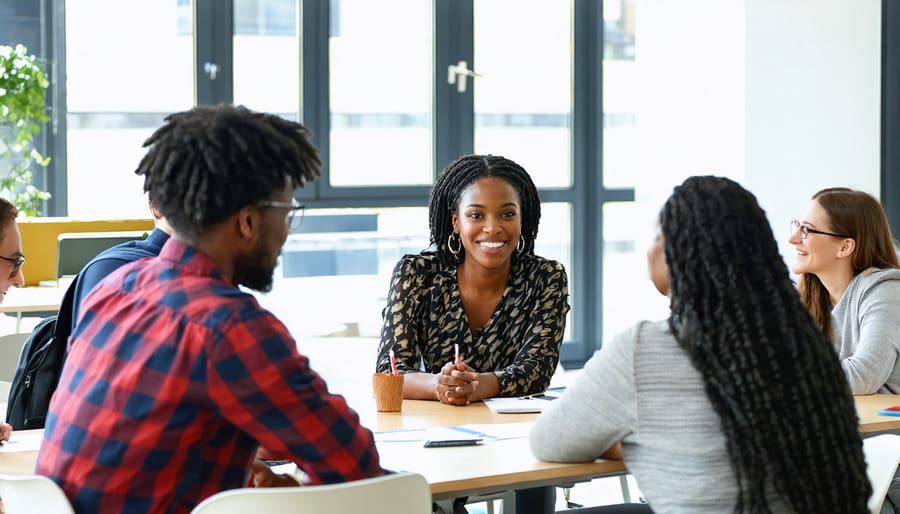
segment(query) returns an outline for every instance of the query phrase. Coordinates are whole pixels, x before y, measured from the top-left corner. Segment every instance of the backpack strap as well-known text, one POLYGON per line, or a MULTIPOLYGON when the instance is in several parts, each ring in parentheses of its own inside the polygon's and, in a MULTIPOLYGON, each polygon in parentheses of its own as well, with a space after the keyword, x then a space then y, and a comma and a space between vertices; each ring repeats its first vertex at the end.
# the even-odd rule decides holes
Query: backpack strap
POLYGON ((76 285, 78 280, 77 274, 66 291, 57 314, 57 322, 54 331, 54 337, 61 338, 67 340, 71 332, 74 301, 76 285))

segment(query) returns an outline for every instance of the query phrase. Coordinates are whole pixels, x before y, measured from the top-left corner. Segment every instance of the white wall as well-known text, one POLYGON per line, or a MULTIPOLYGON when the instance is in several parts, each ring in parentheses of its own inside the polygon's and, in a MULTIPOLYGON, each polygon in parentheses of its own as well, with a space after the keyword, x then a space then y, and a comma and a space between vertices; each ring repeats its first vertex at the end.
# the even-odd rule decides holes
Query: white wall
POLYGON ((866 191, 878 197, 880 193, 880 107, 881 9, 879 0, 747 0, 746 5, 746 154, 745 185, 756 194, 767 213, 787 261, 793 262, 793 248, 787 244, 789 220, 802 214, 811 195, 818 190, 830 186, 847 186, 866 191))

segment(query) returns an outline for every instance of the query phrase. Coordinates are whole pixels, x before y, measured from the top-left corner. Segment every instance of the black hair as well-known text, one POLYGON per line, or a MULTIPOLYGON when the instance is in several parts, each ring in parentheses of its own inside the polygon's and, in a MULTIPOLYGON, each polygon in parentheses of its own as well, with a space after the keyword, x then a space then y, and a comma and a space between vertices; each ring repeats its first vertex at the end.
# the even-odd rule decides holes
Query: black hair
POLYGON ((431 241, 441 259, 449 263, 455 263, 464 258, 464 248, 460 248, 460 253, 455 257, 447 247, 448 239, 453 232, 452 213, 457 210, 463 190, 476 180, 487 177, 495 177, 503 179, 515 189, 519 197, 522 227, 521 232, 524 243, 522 254, 534 255, 534 242, 537 235, 541 211, 540 201, 537 189, 528 173, 519 165, 513 161, 502 156, 486 155, 466 155, 456 160, 446 167, 436 181, 431 192, 429 203, 429 222, 431 241))
POLYGON ((676 188, 661 211, 660 220, 671 285, 671 315, 669 323, 675 337, 705 381, 705 390, 719 418, 740 490, 736 512, 770 513, 765 494, 768 483, 798 512, 865 513, 871 488, 867 479, 855 405, 835 351, 828 337, 817 327, 792 282, 765 215, 752 194, 730 179, 706 176, 690 178, 676 188))
POLYGON ((170 224, 176 231, 189 237, 198 237, 242 208, 270 198, 273 193, 284 188, 286 178, 290 179, 294 188, 302 187, 319 177, 321 163, 318 151, 310 141, 310 133, 303 125, 271 114, 256 112, 244 107, 222 104, 215 106, 201 106, 165 117, 166 124, 154 132, 142 146, 150 148, 134 173, 144 176, 144 190, 170 224))

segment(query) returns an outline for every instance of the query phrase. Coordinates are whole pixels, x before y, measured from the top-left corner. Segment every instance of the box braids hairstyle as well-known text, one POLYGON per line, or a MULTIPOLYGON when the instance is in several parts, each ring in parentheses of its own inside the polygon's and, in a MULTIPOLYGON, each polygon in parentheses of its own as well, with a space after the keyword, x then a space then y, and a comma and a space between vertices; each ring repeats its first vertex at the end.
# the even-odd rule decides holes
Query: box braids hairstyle
MULTIPOLYGON (((522 228, 521 233, 525 243, 521 254, 533 255, 541 212, 540 200, 537 189, 528 173, 519 165, 513 161, 502 156, 484 155, 466 155, 449 164, 435 182, 429 200, 429 214, 430 242, 434 246, 439 257, 447 263, 458 263, 464 259, 464 249, 461 248, 458 255, 452 255, 447 246, 448 239, 453 232, 452 213, 457 210, 462 193, 471 184, 479 179, 487 177, 495 177, 503 179, 515 189, 519 197, 522 220, 522 228)), ((516 258, 516 252, 512 255, 516 258)))
POLYGON ((671 283, 671 315, 669 324, 677 340, 704 379, 706 392, 720 419, 740 491, 735 511, 739 513, 769 513, 765 487, 770 486, 798 512, 864 513, 871 488, 868 482, 854 402, 831 341, 815 324, 792 283, 764 213, 751 193, 729 179, 705 176, 689 178, 673 192, 661 211, 660 220, 671 283))

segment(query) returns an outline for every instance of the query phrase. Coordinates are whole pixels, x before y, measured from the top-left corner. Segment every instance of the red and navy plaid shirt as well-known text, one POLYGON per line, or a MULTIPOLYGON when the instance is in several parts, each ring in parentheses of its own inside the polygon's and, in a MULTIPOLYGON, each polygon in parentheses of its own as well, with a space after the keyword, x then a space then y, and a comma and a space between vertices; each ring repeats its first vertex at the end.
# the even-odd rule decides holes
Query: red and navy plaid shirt
POLYGON ((159 257, 128 264, 111 274, 85 299, 59 386, 52 400, 36 471, 59 482, 78 513, 185 513, 212 493, 245 486, 251 462, 260 443, 277 456, 291 459, 308 475, 310 483, 335 483, 383 474, 371 432, 360 425, 358 417, 341 396, 330 395, 324 382, 300 353, 285 326, 248 294, 231 284, 211 259, 182 242, 170 238, 159 257))

